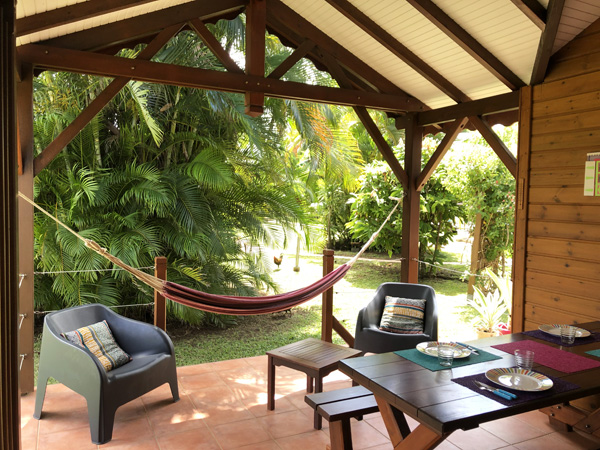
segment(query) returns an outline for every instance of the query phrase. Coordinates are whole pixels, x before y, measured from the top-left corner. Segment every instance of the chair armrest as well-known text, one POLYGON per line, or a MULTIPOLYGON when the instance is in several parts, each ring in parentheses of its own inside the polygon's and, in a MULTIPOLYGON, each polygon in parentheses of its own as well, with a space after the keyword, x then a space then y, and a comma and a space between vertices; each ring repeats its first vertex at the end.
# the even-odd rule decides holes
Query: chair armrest
POLYGON ((164 353, 174 355, 174 350, 172 341, 164 331, 153 325, 130 319, 114 314, 109 318, 109 325, 117 342, 123 350, 131 355, 138 355, 164 353))

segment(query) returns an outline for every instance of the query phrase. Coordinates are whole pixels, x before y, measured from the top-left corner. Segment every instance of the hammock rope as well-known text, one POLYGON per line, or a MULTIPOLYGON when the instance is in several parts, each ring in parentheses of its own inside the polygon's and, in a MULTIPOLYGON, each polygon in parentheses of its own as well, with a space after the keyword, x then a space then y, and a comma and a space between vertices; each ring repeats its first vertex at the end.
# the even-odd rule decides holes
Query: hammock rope
POLYGON ((369 239, 354 257, 311 285, 287 293, 256 297, 220 295, 210 294, 161 279, 130 266, 117 257, 111 254, 104 248, 94 241, 86 238, 75 231, 19 191, 18 196, 49 217, 84 242, 86 246, 158 292, 166 298, 186 306, 212 313, 235 315, 255 315, 283 311, 303 303, 325 292, 344 277, 349 270, 374 241, 400 204, 401 198, 389 197, 397 202, 379 228, 369 239))

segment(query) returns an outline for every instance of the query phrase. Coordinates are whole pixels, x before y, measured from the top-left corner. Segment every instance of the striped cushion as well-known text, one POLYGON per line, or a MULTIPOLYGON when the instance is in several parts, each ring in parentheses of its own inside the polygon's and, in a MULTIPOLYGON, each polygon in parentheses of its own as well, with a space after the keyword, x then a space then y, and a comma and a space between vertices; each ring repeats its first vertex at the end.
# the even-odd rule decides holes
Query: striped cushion
POLYGON ((424 316, 426 301, 425 299, 410 299, 387 296, 385 298, 386 301, 379 329, 385 331, 401 334, 419 334, 423 333, 424 327, 424 316))
POLYGON ((108 324, 105 320, 76 330, 60 334, 65 338, 72 343, 88 349, 100 362, 107 372, 123 365, 130 361, 131 357, 118 346, 114 339, 108 324))

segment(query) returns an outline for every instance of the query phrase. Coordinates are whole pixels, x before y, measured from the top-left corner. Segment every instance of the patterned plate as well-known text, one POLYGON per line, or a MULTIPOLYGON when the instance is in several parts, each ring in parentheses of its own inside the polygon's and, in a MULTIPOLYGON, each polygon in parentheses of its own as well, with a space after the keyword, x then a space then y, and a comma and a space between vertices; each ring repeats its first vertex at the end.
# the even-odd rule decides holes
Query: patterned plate
MULTIPOLYGON (((562 324, 545 324, 539 326, 539 330, 555 336, 560 336, 560 329, 570 325, 562 324)), ((578 327, 574 327, 575 329, 575 338, 587 337, 591 335, 589 331, 578 327)))
POLYGON ((442 345, 454 347, 454 358, 466 358, 471 354, 471 350, 463 346, 456 343, 450 342, 429 341, 420 343, 416 347, 417 350, 422 353, 429 356, 436 357, 438 356, 438 346, 442 345))
POLYGON ((542 374, 530 370, 517 368, 495 368, 487 371, 485 375, 487 379, 501 386, 521 391, 543 391, 549 389, 553 386, 553 382, 549 378, 542 374))

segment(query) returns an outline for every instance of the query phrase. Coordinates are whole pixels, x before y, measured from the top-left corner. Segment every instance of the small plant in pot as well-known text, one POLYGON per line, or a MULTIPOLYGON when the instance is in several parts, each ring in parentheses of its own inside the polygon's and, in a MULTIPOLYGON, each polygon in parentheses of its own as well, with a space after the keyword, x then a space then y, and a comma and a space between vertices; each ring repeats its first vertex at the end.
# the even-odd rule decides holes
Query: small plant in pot
POLYGON ((506 329, 507 324, 503 323, 503 319, 510 314, 510 300, 512 292, 509 280, 501 278, 490 270, 486 268, 486 274, 491 278, 497 288, 492 290, 486 294, 478 287, 474 287, 475 293, 473 299, 467 302, 475 311, 476 315, 473 321, 475 327, 479 338, 493 336, 497 335, 503 324, 506 329))

